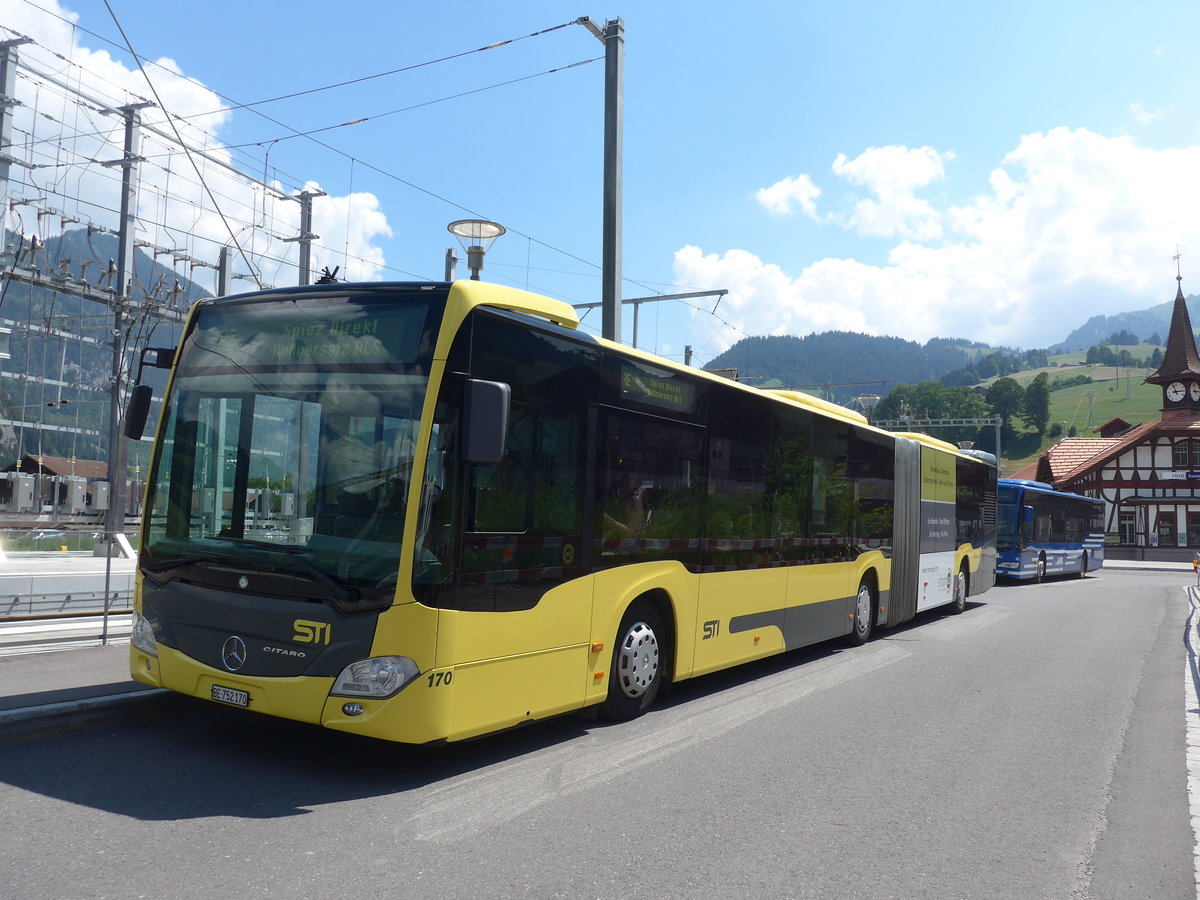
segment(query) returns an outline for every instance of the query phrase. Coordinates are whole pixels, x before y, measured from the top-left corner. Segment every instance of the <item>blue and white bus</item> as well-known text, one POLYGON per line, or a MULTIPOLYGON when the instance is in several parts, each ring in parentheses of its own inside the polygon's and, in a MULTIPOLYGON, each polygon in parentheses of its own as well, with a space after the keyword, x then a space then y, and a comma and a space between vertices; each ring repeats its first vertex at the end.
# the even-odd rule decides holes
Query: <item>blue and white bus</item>
POLYGON ((1104 554, 1103 500, 1057 491, 1050 485, 1034 481, 1000 478, 998 484, 997 577, 1041 582, 1048 575, 1071 575, 1078 577, 1102 567, 1104 554))

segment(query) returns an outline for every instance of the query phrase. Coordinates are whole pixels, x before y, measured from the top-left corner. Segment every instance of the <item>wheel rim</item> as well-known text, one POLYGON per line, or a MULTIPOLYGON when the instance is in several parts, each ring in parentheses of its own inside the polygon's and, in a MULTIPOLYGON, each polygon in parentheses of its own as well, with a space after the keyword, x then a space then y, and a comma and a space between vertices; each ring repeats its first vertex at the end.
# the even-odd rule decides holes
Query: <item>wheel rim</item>
POLYGON ((647 623, 638 621, 632 625, 622 641, 618 657, 618 678, 622 691, 627 697, 634 698, 642 696, 654 682, 659 668, 659 647, 656 635, 647 623))
POLYGON ((1040 581, 1045 575, 1046 569, 1046 564, 1044 559, 1039 558, 1037 565, 1037 577, 1040 581))
POLYGON ((965 605, 967 587, 965 574, 961 570, 956 577, 955 584, 955 590, 954 603, 959 606, 965 605))
POLYGON ((867 585, 863 584, 859 589, 856 606, 856 617, 855 626, 859 634, 865 633, 870 626, 872 599, 871 591, 867 585))

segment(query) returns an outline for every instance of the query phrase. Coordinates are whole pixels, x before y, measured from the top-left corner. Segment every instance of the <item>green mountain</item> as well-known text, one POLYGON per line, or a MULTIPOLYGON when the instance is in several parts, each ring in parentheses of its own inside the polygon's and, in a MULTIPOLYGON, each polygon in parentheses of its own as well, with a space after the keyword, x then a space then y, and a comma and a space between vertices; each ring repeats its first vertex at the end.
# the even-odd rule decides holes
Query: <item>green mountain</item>
POLYGON ((745 338, 706 364, 706 369, 737 369, 738 379, 757 386, 797 388, 845 402, 865 393, 885 394, 897 384, 911 384, 935 380, 952 371, 963 368, 978 358, 996 350, 984 344, 963 340, 935 338, 923 344, 894 337, 873 336, 850 332, 831 331, 802 337, 778 336, 745 338))
MULTIPOLYGON (((1073 331, 1063 341, 1048 348, 1049 353, 1077 352, 1098 345, 1118 331, 1128 330, 1144 341, 1156 332, 1164 341, 1169 331, 1174 302, 1173 300, 1142 310, 1108 316, 1100 315, 1088 319, 1086 323, 1073 331)), ((1190 318, 1195 325, 1200 307, 1200 298, 1193 295, 1186 298, 1190 318)))

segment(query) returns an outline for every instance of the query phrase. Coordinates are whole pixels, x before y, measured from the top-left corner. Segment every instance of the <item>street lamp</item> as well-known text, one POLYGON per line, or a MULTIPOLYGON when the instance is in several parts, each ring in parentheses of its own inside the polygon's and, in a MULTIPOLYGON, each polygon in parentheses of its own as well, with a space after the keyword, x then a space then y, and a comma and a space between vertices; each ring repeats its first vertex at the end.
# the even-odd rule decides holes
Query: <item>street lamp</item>
POLYGON ((881 399, 880 395, 870 394, 857 396, 855 399, 864 410, 868 421, 871 420, 874 411, 881 399))
POLYGON ((484 256, 495 240, 506 232, 505 227, 497 223, 485 220, 471 219, 453 221, 447 227, 449 232, 458 238, 460 244, 467 253, 467 265, 471 272, 470 280, 480 280, 479 273, 483 266, 484 256))

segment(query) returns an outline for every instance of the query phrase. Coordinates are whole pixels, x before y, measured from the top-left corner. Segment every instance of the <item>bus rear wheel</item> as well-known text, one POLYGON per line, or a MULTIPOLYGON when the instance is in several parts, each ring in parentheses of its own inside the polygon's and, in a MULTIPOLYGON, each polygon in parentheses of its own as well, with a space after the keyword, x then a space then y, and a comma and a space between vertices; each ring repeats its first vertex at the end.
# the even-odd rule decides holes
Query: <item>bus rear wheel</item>
POLYGON ((1086 551, 1084 551, 1081 556, 1081 560, 1079 569, 1075 576, 1077 578, 1083 578, 1086 574, 1088 570, 1088 555, 1086 551))
POLYGON ((607 697, 601 708, 602 715, 611 720, 628 720, 642 715, 653 703, 660 689, 663 675, 663 649, 660 645, 660 636, 664 634, 658 613, 650 603, 643 601, 634 604, 627 610, 618 629, 612 656, 607 697))
POLYGON ((947 610, 951 614, 961 614, 965 608, 969 585, 967 572, 965 564, 959 571, 954 580, 953 587, 952 601, 947 610))
POLYGON ((875 595, 871 584, 865 579, 860 583, 855 600, 852 629, 847 639, 852 646, 861 646, 869 640, 872 632, 875 606, 875 595))

